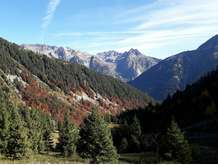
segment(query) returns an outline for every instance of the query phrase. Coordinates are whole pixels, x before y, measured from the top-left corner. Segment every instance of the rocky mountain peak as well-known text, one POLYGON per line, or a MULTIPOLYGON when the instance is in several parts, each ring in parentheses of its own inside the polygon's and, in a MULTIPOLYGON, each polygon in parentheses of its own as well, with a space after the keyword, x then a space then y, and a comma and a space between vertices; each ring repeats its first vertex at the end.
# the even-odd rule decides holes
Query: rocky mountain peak
POLYGON ((129 55, 136 55, 134 56, 142 55, 142 54, 138 49, 134 49, 132 48, 126 53, 129 55))
POLYGON ((52 58, 52 57, 68 61, 72 63, 76 63, 84 65, 89 68, 94 70, 99 73, 108 75, 119 79, 123 81, 128 81, 133 79, 140 75, 140 74, 146 70, 159 62, 159 60, 151 57, 148 57, 144 55, 138 50, 133 48, 123 53, 120 53, 116 51, 112 50, 109 51, 96 54, 94 57, 91 55, 87 53, 76 51, 74 49, 62 47, 58 47, 45 45, 24 45, 23 48, 32 50, 34 52, 47 55, 47 56, 52 58))

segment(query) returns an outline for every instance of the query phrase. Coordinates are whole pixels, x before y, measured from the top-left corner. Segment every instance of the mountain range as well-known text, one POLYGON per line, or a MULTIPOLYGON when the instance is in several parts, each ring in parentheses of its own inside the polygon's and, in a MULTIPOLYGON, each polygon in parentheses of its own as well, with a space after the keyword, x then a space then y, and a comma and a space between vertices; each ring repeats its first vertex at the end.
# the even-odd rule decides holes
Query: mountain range
MULTIPOLYGON (((82 120, 90 111, 93 107, 97 106, 101 113, 106 113, 117 114, 124 110, 135 108, 144 107, 149 103, 154 101, 140 91, 121 81, 112 77, 99 74, 82 65, 77 64, 61 60, 59 58, 65 59, 70 58, 72 50, 66 48, 66 52, 61 49, 55 49, 56 51, 65 52, 68 56, 63 56, 59 55, 58 59, 54 58, 50 58, 44 55, 37 54, 32 51, 26 50, 21 47, 20 46, 0 38, 0 87, 5 89, 14 103, 34 108, 49 114, 56 119, 61 120, 65 112, 70 112, 70 118, 79 124, 82 120)), ((53 57, 54 54, 49 54, 53 57)))
POLYGON ((111 76, 119 79, 125 82, 130 81, 134 79, 140 75, 142 73, 159 62, 160 60, 152 57, 146 56, 140 52, 136 49, 130 49, 130 50, 123 53, 121 53, 114 51, 110 51, 99 53, 95 54, 97 55, 92 55, 84 52, 76 51, 70 48, 68 48, 44 45, 37 44, 33 45, 32 45, 25 44, 20 46, 24 48, 25 49, 31 50, 34 52, 40 54, 44 54, 48 56, 48 57, 55 58, 67 61, 69 61, 72 63, 76 63, 84 65, 90 69, 102 74, 111 76))
POLYGON ((108 51, 100 53, 93 55, 68 48, 44 45, 21 45, 25 49, 31 50, 39 54, 44 54, 51 58, 55 58, 83 65, 90 69, 95 71, 104 75, 108 75, 126 82, 148 94, 157 100, 164 100, 167 96, 172 94, 178 90, 184 90, 186 86, 191 84, 197 80, 206 73, 215 69, 218 64, 218 34, 207 41, 195 50, 182 52, 176 55, 171 56, 163 60, 157 59, 152 57, 146 56, 140 52, 136 49, 131 49, 128 51, 121 53, 114 51, 108 51))
POLYGON ((182 52, 178 54, 165 59, 161 61, 156 65, 152 67, 146 71, 134 80, 129 82, 129 84, 147 93, 151 96, 157 100, 164 100, 168 95, 172 94, 177 90, 183 90, 186 86, 191 84, 196 81, 203 76, 208 72, 213 70, 217 67, 218 63, 218 35, 216 35, 210 39, 203 44, 195 50, 182 52))

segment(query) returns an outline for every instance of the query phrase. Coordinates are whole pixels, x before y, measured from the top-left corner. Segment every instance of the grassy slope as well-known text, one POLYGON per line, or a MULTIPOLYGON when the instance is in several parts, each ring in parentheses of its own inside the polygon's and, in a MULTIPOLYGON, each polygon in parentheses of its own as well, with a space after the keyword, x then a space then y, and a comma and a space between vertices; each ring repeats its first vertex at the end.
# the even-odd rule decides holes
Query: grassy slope
POLYGON ((0 156, 0 163, 3 164, 21 164, 25 163, 32 164, 45 164, 49 163, 66 164, 85 163, 87 163, 86 161, 82 159, 78 156, 75 156, 71 158, 65 158, 61 156, 57 153, 50 153, 46 154, 42 154, 32 155, 33 156, 27 159, 17 160, 10 160, 1 155, 0 156))

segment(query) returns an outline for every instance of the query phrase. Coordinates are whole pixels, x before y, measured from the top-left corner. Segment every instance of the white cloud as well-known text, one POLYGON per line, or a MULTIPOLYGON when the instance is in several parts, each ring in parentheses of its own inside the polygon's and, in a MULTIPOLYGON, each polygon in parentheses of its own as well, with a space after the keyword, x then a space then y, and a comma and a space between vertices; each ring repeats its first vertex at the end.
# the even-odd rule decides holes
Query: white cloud
MULTIPOLYGON (((172 45, 178 44, 178 48, 181 44, 188 46, 191 39, 196 41, 199 44, 203 41, 198 38, 206 39, 218 33, 218 0, 157 0, 150 4, 127 10, 116 17, 116 26, 123 27, 123 30, 115 31, 89 32, 81 33, 83 32, 61 33, 56 35, 56 37, 77 37, 81 39, 88 36, 90 43, 89 47, 96 52, 104 47, 105 48, 123 51, 132 47, 140 49, 143 52, 147 51, 152 52, 157 56, 160 51, 156 51, 160 48, 162 51, 162 58, 171 55, 166 53, 173 53, 182 51, 172 45), (169 52, 164 50, 169 49, 169 52), (123 26, 125 25, 132 25, 130 26, 123 26)), ((83 44, 82 48, 88 46, 83 44)), ((111 22, 112 25, 115 22, 111 22)))
POLYGON ((46 15, 43 17, 42 22, 41 28, 44 30, 46 30, 49 25, 50 24, 52 20, 56 10, 61 1, 62 0, 49 0, 48 9, 47 7, 46 15))
MULTIPOLYGON (((116 44, 121 45, 120 50, 135 46, 137 48, 144 50, 153 50, 158 49, 162 49, 164 54, 164 49, 170 47, 176 43, 185 45, 189 46, 187 42, 191 39, 196 40, 200 37, 205 38, 210 37, 218 33, 218 0, 211 0, 207 1, 199 0, 175 0, 171 3, 173 1, 165 0, 159 0, 158 3, 154 3, 152 7, 150 6, 151 10, 145 10, 143 13, 142 8, 133 11, 138 14, 124 16, 127 18, 125 21, 131 21, 135 19, 140 21, 132 30, 136 31, 138 30, 144 32, 139 35, 128 37, 116 44), (162 8, 159 6, 166 6, 162 8)), ((172 53, 174 53, 176 48, 173 48, 172 53)), ((163 56, 168 56, 171 54, 165 55, 163 56)), ((180 49, 176 51, 181 51, 180 49)))

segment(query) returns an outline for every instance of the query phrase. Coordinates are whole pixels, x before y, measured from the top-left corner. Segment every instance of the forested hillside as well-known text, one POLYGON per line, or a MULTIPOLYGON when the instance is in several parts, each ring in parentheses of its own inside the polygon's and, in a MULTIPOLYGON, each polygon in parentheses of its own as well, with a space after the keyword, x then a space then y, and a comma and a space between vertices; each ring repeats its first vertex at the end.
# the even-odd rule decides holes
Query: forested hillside
MULTIPOLYGON (((112 120, 118 123, 119 127, 113 128, 113 132, 114 140, 119 152, 129 152, 135 149, 139 152, 151 151, 155 153, 160 153, 157 157, 161 156, 161 159, 170 160, 174 162, 182 162, 182 160, 178 161, 176 155, 165 155, 162 150, 166 150, 167 146, 162 144, 162 141, 166 134, 174 137, 178 137, 178 141, 184 138, 180 135, 182 133, 187 139, 192 146, 192 155, 193 159, 192 162, 203 163, 213 163, 217 162, 218 146, 217 140, 218 136, 218 95, 217 97, 218 89, 218 69, 207 74, 192 85, 186 87, 185 91, 177 91, 173 96, 169 97, 161 104, 155 106, 151 105, 144 109, 133 110, 121 113, 118 117, 112 120)), ((174 149, 171 148, 172 152, 175 148, 175 152, 179 147, 174 145, 174 149)), ((185 154, 186 158, 190 158, 190 154, 185 154)), ((187 149, 183 148, 185 152, 189 152, 187 149)), ((184 156, 184 154, 180 153, 180 157, 184 156)), ((163 142, 166 143, 167 139, 166 138, 163 142)))
POLYGON ((64 115, 64 120, 61 122, 53 119, 51 115, 29 107, 24 105, 21 103, 12 89, 13 87, 7 85, 3 80, 1 75, 0 80, 0 163, 6 163, 10 162, 17 163, 26 162, 35 163, 40 163, 44 162, 51 163, 51 162, 56 163, 58 162, 63 163, 75 163, 79 162, 98 163, 109 162, 114 163, 118 161, 118 155, 112 141, 110 129, 100 114, 97 110, 92 110, 92 112, 83 123, 80 130, 73 122, 70 117, 70 113, 66 112, 64 115), (94 151, 86 148, 91 146, 94 147, 94 151), (99 146, 100 143, 101 149, 99 146))
POLYGON ((50 150, 50 133, 54 131, 57 126, 56 121, 52 119, 50 115, 46 114, 35 109, 29 108, 19 103, 16 97, 11 89, 3 82, 1 76, 0 81, 0 142, 1 140, 0 147, 0 154, 5 155, 10 159, 20 159, 24 157, 29 157, 32 152, 37 153, 44 151, 50 150))
POLYGON ((57 118, 63 119, 64 112, 70 110, 73 119, 80 121, 93 106, 99 106, 103 113, 108 112, 117 113, 125 109, 127 109, 146 106, 151 99, 136 89, 120 81, 108 76, 99 75, 93 71, 91 71, 82 65, 74 64, 55 59, 51 59, 42 55, 37 55, 31 51, 24 50, 17 45, 9 42, 3 39, 0 39, 0 68, 4 76, 4 80, 13 84, 16 88, 16 92, 25 103, 30 106, 41 110, 50 113, 57 118))

